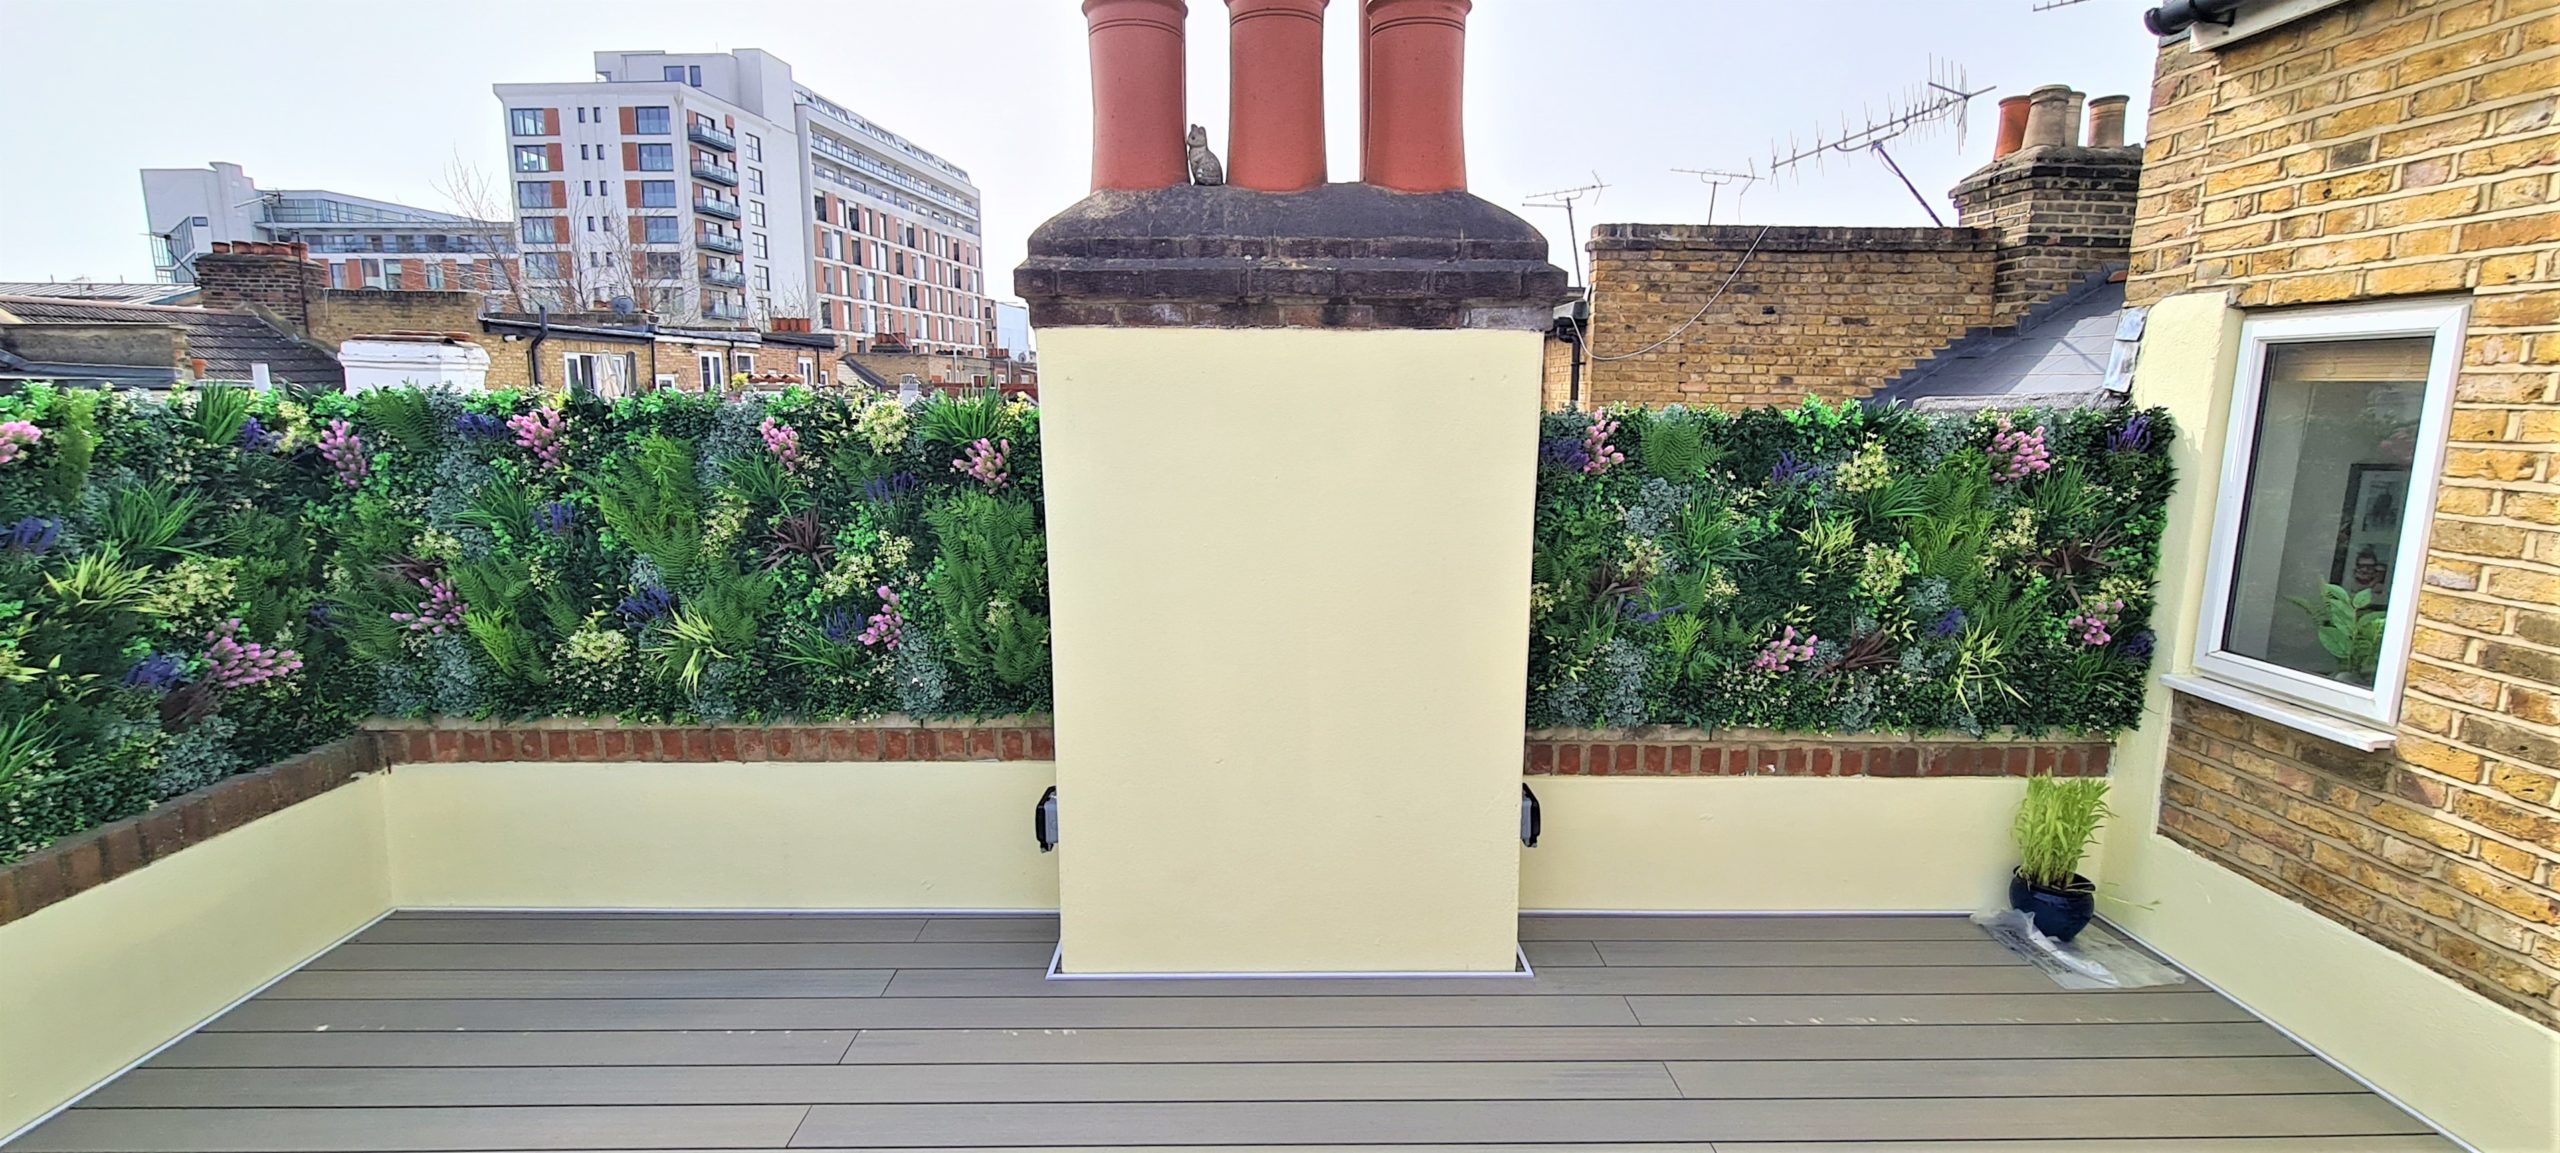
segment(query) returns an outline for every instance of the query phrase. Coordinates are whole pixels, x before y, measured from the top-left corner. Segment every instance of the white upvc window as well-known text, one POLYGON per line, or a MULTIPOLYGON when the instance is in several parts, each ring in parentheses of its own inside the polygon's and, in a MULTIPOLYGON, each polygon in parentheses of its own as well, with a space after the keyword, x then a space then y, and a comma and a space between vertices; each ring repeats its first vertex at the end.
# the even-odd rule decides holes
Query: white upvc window
POLYGON ((2245 321, 2195 657, 2196 672, 2212 680, 2387 728, 2397 721, 2467 316, 2466 303, 2429 301, 2359 305, 2263 316, 2245 321))

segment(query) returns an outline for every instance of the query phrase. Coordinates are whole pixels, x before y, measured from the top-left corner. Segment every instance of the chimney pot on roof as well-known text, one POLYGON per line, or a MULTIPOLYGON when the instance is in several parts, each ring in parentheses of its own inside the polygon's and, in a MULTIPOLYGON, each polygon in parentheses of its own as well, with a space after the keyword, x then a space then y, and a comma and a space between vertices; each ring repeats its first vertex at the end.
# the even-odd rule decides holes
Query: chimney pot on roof
POLYGON ((1185 0, 1085 0, 1083 10, 1088 22, 1094 124, 1092 179, 1093 189, 1145 190, 1189 183, 1189 169, 1185 144, 1184 63, 1185 0))
POLYGON ((1994 161, 2000 160, 2017 151, 2023 144, 2029 113, 2030 98, 2025 94, 2004 97, 1999 103, 1999 118, 1994 161))
POLYGON ((2129 97, 2124 95, 2112 95, 2092 99, 2087 104, 2088 127, 2087 145, 2093 148, 2116 148, 2125 146, 2125 123, 2129 97))
POLYGON ((1230 11, 1231 85, 1228 180, 1236 186, 1262 191, 1295 192, 1326 182, 1322 55, 1326 0, 1227 0, 1230 11))
POLYGON ((2068 115, 2073 96, 2072 90, 2063 85, 2049 85, 2037 89, 2030 94, 2030 108, 2022 146, 2023 150, 2069 145, 2075 124, 2068 115))
POLYGON ((1363 181, 1396 191, 1420 193, 1466 190, 1463 105, 1465 27, 1473 0, 1365 0, 1363 70, 1363 181))

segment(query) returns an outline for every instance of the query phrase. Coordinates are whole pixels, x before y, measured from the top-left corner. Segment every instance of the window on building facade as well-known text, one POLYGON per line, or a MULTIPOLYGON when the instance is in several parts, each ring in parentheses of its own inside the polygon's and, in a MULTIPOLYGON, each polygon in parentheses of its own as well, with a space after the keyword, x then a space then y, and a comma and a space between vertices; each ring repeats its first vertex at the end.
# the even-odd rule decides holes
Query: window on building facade
POLYGON ((771 285, 770 270, 769 266, 758 265, 752 269, 752 281, 756 289, 770 291, 771 285))
POLYGON ((587 110, 587 106, 579 106, 576 110, 576 120, 580 123, 586 123, 588 119, 587 110))
POLYGON ((678 207, 676 183, 669 180, 640 181, 641 206, 652 208, 669 208, 678 207))
POLYGON ((686 74, 685 67, 680 65, 667 65, 662 67, 662 80, 670 82, 683 82, 686 74))
POLYGON ((554 252, 525 253, 521 258, 522 266, 527 276, 538 279, 555 280, 562 277, 561 254, 554 252))
POLYGON ((644 254, 644 274, 651 279, 662 280, 677 280, 683 276, 683 257, 680 253, 650 252, 644 254))
POLYGON ((555 217, 523 217, 519 219, 520 242, 526 244, 550 244, 556 242, 555 217))
POLYGON ((514 150, 514 169, 519 172, 542 172, 550 170, 548 147, 541 145, 518 145, 514 150))
POLYGON ((674 171, 674 150, 672 144, 654 144, 644 143, 636 146, 636 157, 640 171, 674 171))
POLYGON ((675 216, 647 216, 642 218, 644 225, 644 242, 654 244, 671 244, 680 242, 679 222, 675 216))
POLYGON ((665 106, 643 106, 633 108, 635 133, 643 135, 667 135, 671 133, 671 109, 665 106))
POLYGON ((555 208, 561 206, 553 202, 553 185, 548 182, 520 182, 517 186, 517 207, 522 208, 555 208))
POLYGON ((742 135, 746 158, 753 161, 760 161, 764 159, 760 137, 751 133, 742 135))
POLYGON ((425 265, 425 288, 430 291, 443 291, 448 287, 444 264, 440 262, 430 262, 425 265))
POLYGON ((2195 661, 2199 674, 2386 726, 2395 723, 2467 312, 2464 305, 2424 303, 2336 308, 2246 321, 2195 661))
POLYGON ((767 233, 751 233, 749 239, 751 253, 758 258, 769 258, 769 249, 767 233))
POLYGON ((747 201, 747 215, 749 221, 752 225, 761 227, 767 225, 767 216, 764 201, 747 201))
POLYGON ((517 136, 538 136, 545 135, 546 121, 545 110, 536 108, 529 109, 510 109, 511 134, 517 136))
POLYGON ((700 65, 687 66, 686 73, 686 82, 692 87, 700 87, 702 83, 702 75, 700 65))
POLYGON ((747 193, 762 195, 766 190, 764 180, 764 174, 760 168, 745 168, 745 181, 747 193))

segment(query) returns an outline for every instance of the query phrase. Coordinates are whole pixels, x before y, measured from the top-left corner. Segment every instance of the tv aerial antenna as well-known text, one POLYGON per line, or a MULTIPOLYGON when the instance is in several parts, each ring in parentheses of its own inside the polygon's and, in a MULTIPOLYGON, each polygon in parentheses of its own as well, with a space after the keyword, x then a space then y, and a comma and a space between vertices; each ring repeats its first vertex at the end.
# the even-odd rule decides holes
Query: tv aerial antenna
POLYGON ((1673 168, 1673 172, 1695 176, 1708 187, 1708 208, 1706 224, 1712 225, 1715 221, 1715 214, 1720 192, 1727 187, 1735 187, 1737 200, 1748 191, 1751 185, 1763 178, 1754 171, 1733 172, 1729 170, 1673 168))
POLYGON ((2072 6, 2087 2, 2087 0, 2041 0, 2031 5, 2031 12, 2044 12, 2072 6))
POLYGON ((1529 195, 1522 203, 1524 207, 1562 209, 1568 217, 1568 245, 1572 253, 1576 285, 1588 287, 1583 277, 1582 256, 1582 239, 1577 226, 1576 204, 1586 198, 1595 200, 1608 186, 1594 170, 1590 184, 1529 195))
POLYGON ((1931 58, 1928 80, 1888 99, 1880 112, 1869 105, 1862 123, 1852 123, 1844 116, 1838 130, 1817 130, 1808 144, 1791 137, 1783 149, 1773 145, 1768 171, 1771 178, 1798 173, 1809 163, 1818 167, 1830 156, 1871 153, 1893 172, 1933 221, 1943 227, 1942 219, 1885 148, 1885 144, 1903 137, 1928 134, 1952 123, 1959 150, 1963 145, 1970 101, 1994 91, 1990 88, 1973 89, 1962 67, 1931 58))

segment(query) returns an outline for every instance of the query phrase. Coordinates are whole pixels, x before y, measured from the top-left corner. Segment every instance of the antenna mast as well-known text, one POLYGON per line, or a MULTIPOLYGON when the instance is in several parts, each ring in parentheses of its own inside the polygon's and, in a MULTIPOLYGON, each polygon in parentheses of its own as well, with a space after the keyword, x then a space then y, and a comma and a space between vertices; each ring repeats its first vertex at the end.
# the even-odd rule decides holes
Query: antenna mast
POLYGON ((1748 191, 1750 186, 1762 178, 1753 171, 1736 172, 1716 169, 1693 169, 1673 168, 1673 172, 1695 176, 1710 189, 1706 224, 1713 225, 1719 193, 1725 186, 1737 186, 1737 200, 1748 191))
POLYGON ((1853 126, 1845 118, 1836 133, 1817 129, 1810 144, 1799 146, 1791 136, 1785 151, 1773 146, 1769 172, 1771 177, 1799 172, 1809 162, 1818 165, 1831 154, 1873 153, 1897 176, 1936 224, 1944 225, 1933 205, 1922 195, 1884 147, 1886 143, 1906 135, 1935 131, 1939 126, 1953 122, 1958 149, 1963 145, 1971 100, 1992 92, 1991 88, 1972 89, 1963 68, 1931 58, 1929 80, 1888 100, 1881 116, 1869 111, 1863 125, 1853 126))
POLYGON ((1569 247, 1572 253, 1576 284, 1588 291, 1588 285, 1583 276, 1582 259, 1582 239, 1578 231, 1576 216, 1576 203, 1586 197, 1596 199, 1597 195, 1609 186, 1594 171, 1591 184, 1530 195, 1522 202, 1524 207, 1543 208, 1560 208, 1566 213, 1568 221, 1569 247))

